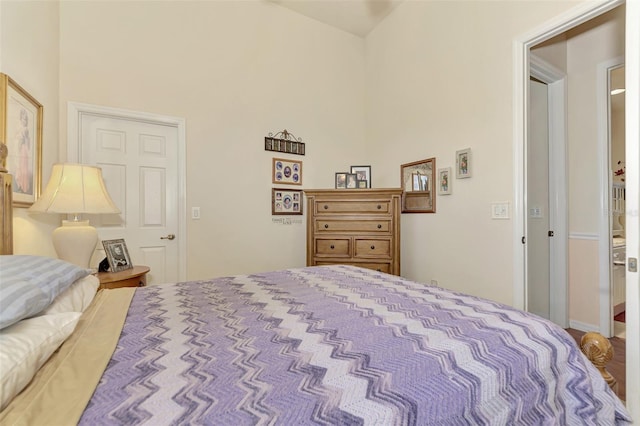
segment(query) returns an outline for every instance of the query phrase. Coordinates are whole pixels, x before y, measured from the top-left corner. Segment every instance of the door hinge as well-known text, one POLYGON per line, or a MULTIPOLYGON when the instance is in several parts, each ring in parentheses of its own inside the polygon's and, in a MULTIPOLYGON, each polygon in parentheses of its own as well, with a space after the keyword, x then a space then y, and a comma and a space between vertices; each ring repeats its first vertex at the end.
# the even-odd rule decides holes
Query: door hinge
POLYGON ((526 239, 525 236, 522 236, 521 241, 522 244, 525 244, 526 243, 526 239))
POLYGON ((554 235, 554 231, 550 230, 549 232, 548 230, 548 235, 549 237, 553 237, 554 235))

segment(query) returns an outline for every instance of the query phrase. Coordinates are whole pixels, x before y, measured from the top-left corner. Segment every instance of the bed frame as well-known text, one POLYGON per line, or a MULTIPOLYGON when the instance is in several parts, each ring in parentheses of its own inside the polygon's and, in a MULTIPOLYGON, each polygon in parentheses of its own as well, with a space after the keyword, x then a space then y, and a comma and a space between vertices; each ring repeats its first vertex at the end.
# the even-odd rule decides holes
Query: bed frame
MULTIPOLYGON (((613 348, 609 340, 602 335, 596 332, 590 332, 583 335, 580 346, 582 351, 600 372, 605 380, 611 388, 617 395, 617 382, 613 376, 606 370, 606 365, 613 357, 613 348)), ((12 197, 12 176, 2 169, 2 164, 0 161, 0 224, 1 228, 0 250, 0 254, 13 254, 12 197)))
POLYGON ((0 255, 11 254, 13 253, 12 208, 12 176, 4 171, 1 170, 1 162, 0 164, 0 224, 1 228, 0 245, 0 255))

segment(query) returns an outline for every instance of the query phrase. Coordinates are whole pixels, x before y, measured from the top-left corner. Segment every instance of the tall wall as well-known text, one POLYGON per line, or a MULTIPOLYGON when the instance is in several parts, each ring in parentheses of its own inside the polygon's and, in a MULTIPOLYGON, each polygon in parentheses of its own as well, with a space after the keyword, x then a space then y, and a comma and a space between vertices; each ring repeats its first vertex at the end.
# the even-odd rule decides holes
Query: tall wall
POLYGON ((402 220, 402 275, 424 281, 436 280, 443 286, 511 304, 513 300, 513 238, 513 220, 491 220, 491 202, 509 202, 513 207, 513 40, 576 5, 576 2, 479 2, 475 1, 439 2, 407 1, 398 6, 366 39, 367 113, 367 148, 378 183, 388 186, 399 185, 399 164, 436 156, 437 167, 455 167, 455 151, 470 147, 473 155, 472 178, 452 180, 452 195, 437 196, 437 214, 404 214, 402 220))
MULTIPOLYGON (((184 117, 187 123, 187 206, 201 206, 202 220, 188 222, 188 278, 195 279, 216 275, 304 265, 304 222, 286 226, 272 224, 270 212, 270 171, 272 154, 262 150, 262 139, 267 133, 287 128, 307 143, 303 188, 332 187, 334 172, 346 170, 350 164, 372 164, 375 187, 399 187, 399 164, 436 156, 438 167, 455 166, 455 150, 471 147, 473 154, 473 178, 452 181, 453 195, 437 197, 437 214, 404 214, 402 218, 402 275, 424 281, 436 280, 444 286, 512 303, 513 227, 512 220, 490 220, 491 202, 508 202, 513 206, 513 82, 512 40, 576 5, 574 1, 538 2, 403 2, 364 40, 266 2, 157 2, 67 1, 63 2, 0 2, 2 25, 2 69, 24 84, 45 106, 45 151, 43 169, 45 182, 53 162, 66 158, 66 107, 72 101, 184 117)), ((34 217, 18 209, 16 252, 52 253, 49 234, 59 219, 34 217)))
MULTIPOLYGON (((305 266, 305 222, 296 216, 292 225, 273 224, 271 214, 271 158, 278 155, 264 150, 264 138, 268 133, 287 129, 306 143, 307 154, 303 158, 303 188, 333 187, 334 172, 365 162, 364 143, 364 40, 312 20, 269 2, 158 2, 67 1, 59 3, 59 71, 60 140, 61 158, 66 158, 66 118, 68 102, 78 102, 181 117, 186 119, 187 205, 201 207, 201 220, 188 222, 187 249, 188 255, 187 276, 191 279, 277 268, 305 266)), ((53 52, 57 55, 58 28, 53 28, 53 52)), ((32 246, 21 248, 25 252, 36 252, 41 248, 32 246)), ((49 171, 51 163, 49 159, 43 166, 49 171)))
MULTIPOLYGON (((22 2, 2 1, 0 5, 0 71, 8 75, 44 106, 43 114, 42 173, 43 187, 50 176, 51 165, 59 160, 59 106, 58 102, 59 66, 58 34, 59 16, 58 3, 45 1, 22 2)), ((14 253, 34 253, 56 257, 51 240, 51 233, 60 223, 60 217, 56 215, 34 215, 27 213, 26 208, 14 208, 14 253)))

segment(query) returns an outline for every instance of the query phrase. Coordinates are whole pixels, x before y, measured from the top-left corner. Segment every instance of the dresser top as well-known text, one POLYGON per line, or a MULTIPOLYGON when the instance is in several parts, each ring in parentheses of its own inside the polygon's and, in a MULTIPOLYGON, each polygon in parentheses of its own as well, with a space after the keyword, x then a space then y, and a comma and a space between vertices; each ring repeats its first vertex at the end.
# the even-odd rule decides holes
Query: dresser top
POLYGON ((401 188, 373 188, 369 189, 304 189, 305 194, 310 195, 335 195, 346 196, 358 194, 379 195, 402 195, 403 189, 401 188))

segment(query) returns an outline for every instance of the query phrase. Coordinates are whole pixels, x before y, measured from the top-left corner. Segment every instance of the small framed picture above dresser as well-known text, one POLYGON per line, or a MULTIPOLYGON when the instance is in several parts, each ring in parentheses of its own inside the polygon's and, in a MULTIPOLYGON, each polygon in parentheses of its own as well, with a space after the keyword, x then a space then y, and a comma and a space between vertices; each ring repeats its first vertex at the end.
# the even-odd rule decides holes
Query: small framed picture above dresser
POLYGON ((351 173, 356 174, 357 184, 357 188, 371 188, 371 165, 362 165, 360 166, 351 166, 351 173))

